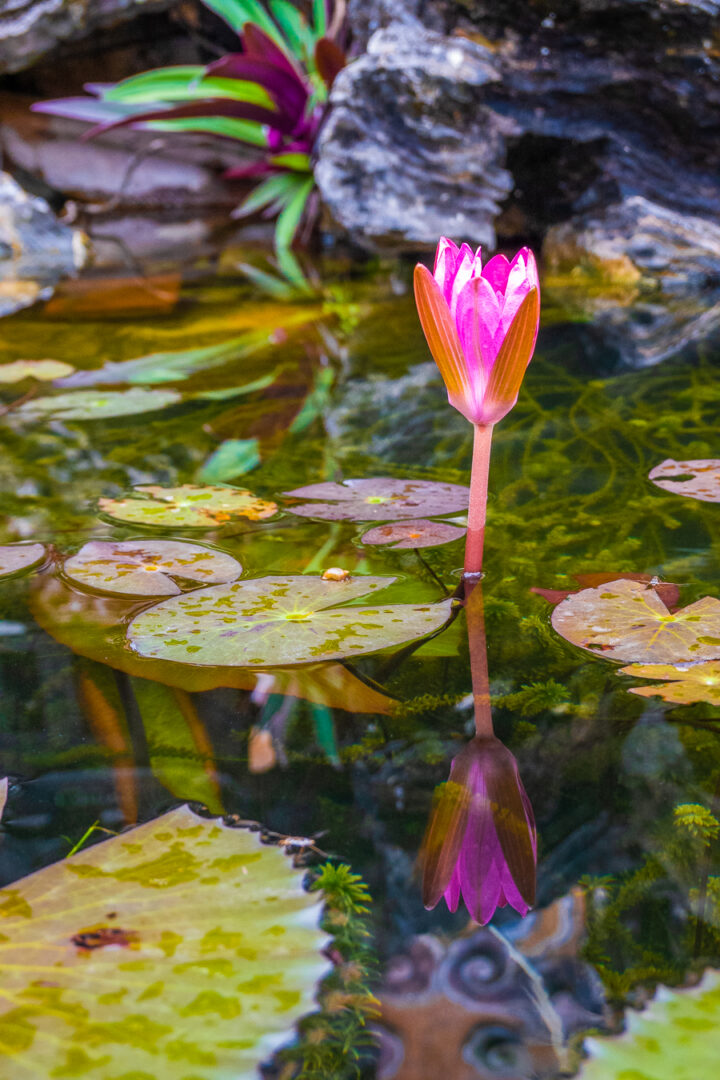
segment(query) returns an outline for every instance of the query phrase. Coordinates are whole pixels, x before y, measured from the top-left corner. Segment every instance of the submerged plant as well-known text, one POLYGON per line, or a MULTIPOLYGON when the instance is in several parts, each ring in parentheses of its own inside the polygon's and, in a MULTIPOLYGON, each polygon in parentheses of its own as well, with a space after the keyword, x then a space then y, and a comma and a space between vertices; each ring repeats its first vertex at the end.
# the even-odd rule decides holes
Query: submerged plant
POLYGON ((449 402, 473 424, 475 432, 465 563, 465 574, 480 574, 482 563, 491 441, 494 424, 505 416, 516 403, 523 376, 534 351, 539 322, 539 283, 534 255, 528 248, 521 249, 510 263, 504 255, 496 255, 483 267, 479 247, 475 255, 466 243, 459 250, 452 240, 443 237, 438 244, 433 275, 420 263, 415 268, 415 294, 420 320, 429 346, 447 387, 449 402))
POLYGON ((312 156, 333 81, 347 60, 340 43, 345 5, 341 0, 313 0, 311 20, 291 0, 269 0, 267 7, 259 0, 202 0, 238 34, 238 49, 209 64, 167 67, 149 71, 114 84, 88 84, 84 87, 92 97, 71 97, 35 104, 35 110, 95 123, 89 136, 120 126, 132 125, 153 130, 208 133, 228 138, 256 149, 256 160, 230 169, 225 176, 230 179, 258 178, 260 182, 235 213, 242 214, 263 210, 270 216, 277 215, 276 244, 281 266, 293 277, 293 261, 289 251, 314 187, 312 156))

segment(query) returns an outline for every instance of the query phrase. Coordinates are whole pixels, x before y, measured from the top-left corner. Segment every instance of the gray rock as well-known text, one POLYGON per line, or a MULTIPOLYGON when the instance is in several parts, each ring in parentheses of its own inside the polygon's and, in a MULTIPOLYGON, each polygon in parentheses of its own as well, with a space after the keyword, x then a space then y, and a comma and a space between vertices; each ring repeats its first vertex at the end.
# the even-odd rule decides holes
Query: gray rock
POLYGON ((86 261, 88 250, 85 234, 58 222, 44 198, 29 196, 7 173, 0 173, 0 316, 12 313, 50 295, 55 284, 61 277, 75 273, 86 261))
POLYGON ((347 8, 349 22, 352 27, 352 38, 355 51, 359 48, 365 49, 370 38, 378 29, 384 29, 395 23, 443 32, 444 26, 443 4, 429 0, 349 0, 347 8))
POLYGON ((506 121, 483 103, 484 89, 500 78, 491 52, 478 45, 460 38, 447 38, 414 25, 393 25, 372 35, 367 53, 347 67, 336 80, 331 97, 333 108, 319 141, 316 177, 323 198, 333 217, 357 243, 371 250, 433 249, 442 233, 492 246, 495 240, 493 220, 514 182, 504 166, 506 121))
POLYGON ((161 10, 170 6, 171 0, 68 0, 0 0, 0 73, 20 71, 30 66, 40 57, 55 47, 59 43, 84 37, 96 29, 112 25, 141 13, 161 10))

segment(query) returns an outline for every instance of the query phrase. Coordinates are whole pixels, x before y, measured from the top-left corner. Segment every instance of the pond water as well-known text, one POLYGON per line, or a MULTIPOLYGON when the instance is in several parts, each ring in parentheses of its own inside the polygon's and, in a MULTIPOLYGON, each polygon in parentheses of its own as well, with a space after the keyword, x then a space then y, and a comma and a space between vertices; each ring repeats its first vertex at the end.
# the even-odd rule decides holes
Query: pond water
MULTIPOLYGON (((547 293, 543 329, 516 407, 497 428, 493 444, 483 594, 487 660, 495 733, 514 756, 538 825, 537 909, 524 921, 509 907, 499 909, 490 929, 468 928, 467 910, 424 909, 417 860, 435 789, 474 730, 471 659, 465 615, 456 604, 446 627, 426 638, 410 627, 351 658, 273 668, 274 637, 257 664, 229 665, 219 637, 208 645, 201 665, 165 656, 178 625, 161 623, 152 658, 127 644, 128 623, 164 596, 122 595, 83 584, 62 561, 90 542, 181 540, 230 555, 242 565, 242 581, 271 575, 319 577, 330 567, 385 580, 379 604, 431 608, 458 593, 463 559, 463 508, 429 512, 459 529, 457 538, 441 545, 397 548, 362 543, 363 533, 390 518, 379 495, 364 520, 331 520, 293 515, 288 491, 320 482, 379 477, 468 485, 472 428, 451 408, 417 322, 407 265, 383 265, 363 274, 329 274, 320 298, 282 302, 258 295, 237 276, 197 279, 174 296, 126 312, 99 281, 81 300, 70 289, 46 306, 3 321, 0 363, 51 358, 76 370, 53 382, 25 381, 2 387, 0 482, 3 494, 0 544, 42 544, 33 566, 0 581, 0 773, 12 779, 0 843, 0 886, 63 859, 94 825, 87 845, 189 800, 293 838, 310 866, 329 854, 361 875, 371 895, 363 978, 380 999, 381 1060, 351 1024, 346 1047, 331 1067, 315 1055, 302 1076, 353 1076, 355 1045, 367 1077, 556 1077, 580 1063, 580 1032, 617 1029, 623 1007, 643 1004, 657 983, 676 986, 720 959, 720 862, 716 845, 720 770, 720 708, 696 692, 685 704, 630 692, 659 682, 619 671, 618 656, 581 648, 552 625, 553 605, 569 592, 635 574, 676 584, 678 592, 661 594, 671 609, 717 595, 720 577, 720 507, 659 488, 647 476, 663 460, 713 459, 717 452, 718 350, 706 342, 641 370, 631 370, 586 317, 571 316, 560 294, 547 293), (225 511, 190 527, 148 517, 130 522, 113 503, 143 484, 171 488, 189 484, 232 484, 281 509, 257 520, 225 511), (71 394, 61 411, 43 406, 44 397, 71 394)), ((212 1080, 232 1074, 189 1057, 186 1080, 212 1080)), ((290 620, 280 655, 309 658, 290 620)), ((333 595, 327 603, 369 604, 359 591, 333 595)), ((77 1066, 52 1075, 107 1075, 77 1066)), ((289 1066, 275 1063, 266 1075, 290 1076, 289 1066)), ((166 595, 198 585, 179 578, 166 595)), ((316 596, 299 613, 316 615, 316 596)))

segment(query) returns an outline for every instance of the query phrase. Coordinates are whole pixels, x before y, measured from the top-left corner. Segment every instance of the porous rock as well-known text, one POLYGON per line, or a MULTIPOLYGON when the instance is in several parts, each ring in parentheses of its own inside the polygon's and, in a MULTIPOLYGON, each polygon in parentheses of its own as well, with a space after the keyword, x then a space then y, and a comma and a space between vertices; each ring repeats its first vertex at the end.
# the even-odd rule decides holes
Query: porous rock
POLYGON ((331 94, 332 110, 320 137, 316 178, 323 198, 334 220, 360 245, 373 250, 432 249, 443 232, 492 246, 495 239, 493 222, 500 205, 512 187, 512 178, 504 166, 506 124, 501 115, 483 105, 483 90, 500 79, 492 54, 480 45, 460 38, 447 38, 414 24, 394 24, 373 34, 366 53, 339 74, 331 94))
POLYGON ((84 37, 93 31, 133 17, 140 13, 162 10, 170 5, 171 0, 62 0, 0 0, 0 73, 16 72, 27 68, 43 55, 60 43, 84 37))
POLYGON ((88 255, 87 243, 83 233, 58 221, 45 200, 28 194, 6 173, 0 173, 0 315, 7 315, 51 294, 53 287, 61 277, 72 274, 84 264, 88 255))

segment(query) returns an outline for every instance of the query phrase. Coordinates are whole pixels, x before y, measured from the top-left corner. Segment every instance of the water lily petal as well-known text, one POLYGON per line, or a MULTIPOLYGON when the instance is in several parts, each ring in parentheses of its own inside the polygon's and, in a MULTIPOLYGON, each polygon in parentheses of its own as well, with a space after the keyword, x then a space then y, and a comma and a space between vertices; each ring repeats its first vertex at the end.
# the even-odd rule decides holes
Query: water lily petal
POLYGON ((482 276, 491 286, 496 291, 505 294, 508 278, 510 271, 510 262, 504 255, 498 254, 491 259, 482 270, 482 276))
POLYGON ((452 288, 459 252, 456 244, 444 236, 439 242, 437 247, 433 272, 433 276, 449 306, 452 294, 452 288))
POLYGON ((460 342, 466 360, 469 378, 477 402, 481 402, 499 347, 496 343, 496 336, 500 321, 501 309, 499 300, 491 285, 484 276, 474 278, 466 284, 458 298, 456 320, 460 342))
POLYGON ((457 874, 457 863, 466 830, 470 801, 470 796, 467 786, 453 779, 451 773, 451 779, 436 789, 428 827, 423 841, 420 859, 423 870, 422 894, 425 908, 432 909, 452 885, 451 894, 456 904, 450 910, 456 910, 460 892, 459 880, 453 885, 454 878, 457 874))
POLYGON ((472 250, 467 244, 463 243, 460 249, 450 296, 450 309, 452 316, 456 316, 458 300, 463 289, 474 276, 479 276, 481 271, 476 264, 476 258, 472 250))
POLYGON ((508 413, 515 404, 526 368, 532 356, 538 331, 540 303, 538 290, 533 288, 524 299, 504 339, 493 366, 484 396, 482 422, 495 423, 508 413))
POLYGON ((466 410, 472 402, 472 393, 465 359, 456 327, 447 303, 438 284, 425 266, 419 263, 415 269, 414 281, 416 302, 420 319, 429 348, 439 368, 447 389, 450 402, 467 416, 466 410))

